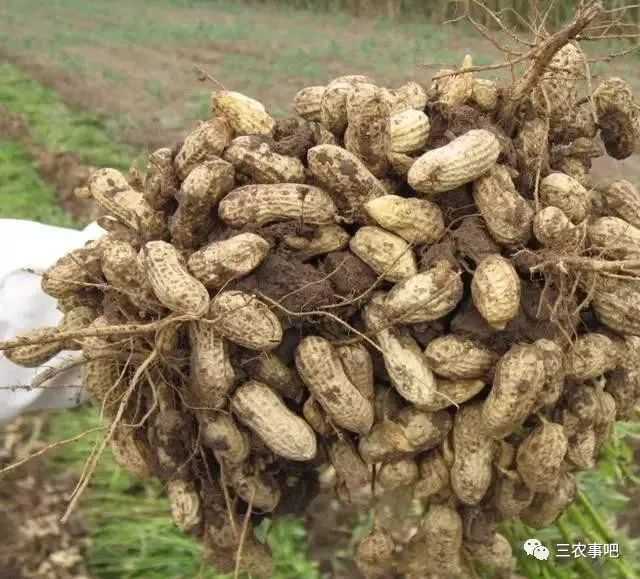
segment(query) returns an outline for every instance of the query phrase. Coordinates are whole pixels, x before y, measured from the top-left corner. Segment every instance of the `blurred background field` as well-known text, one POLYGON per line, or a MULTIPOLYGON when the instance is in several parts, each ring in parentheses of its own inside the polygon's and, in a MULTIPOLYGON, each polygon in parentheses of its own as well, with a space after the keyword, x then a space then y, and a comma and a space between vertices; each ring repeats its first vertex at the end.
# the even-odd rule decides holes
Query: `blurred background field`
MULTIPOLYGON (((192 66, 202 67, 223 85, 262 100, 275 117, 288 115, 292 95, 303 86, 326 83, 330 78, 349 73, 369 74, 392 87, 411 77, 427 85, 434 70, 459 63, 466 52, 473 55, 475 64, 488 64, 497 58, 497 50, 466 25, 442 25, 456 16, 456 3, 413 0, 295 0, 279 2, 252 2, 176 0, 4 0, 0 5, 0 215, 78 228, 92 218, 91 207, 74 198, 73 191, 97 165, 127 169, 133 160, 143 169, 146 155, 158 145, 177 141, 207 115, 210 85, 198 82, 192 66)), ((637 503, 640 492, 636 455, 640 450, 640 426, 623 423, 606 450, 600 470, 582 475, 580 501, 551 529, 539 534, 515 525, 506 529, 519 555, 518 570, 525 577, 640 577, 640 511, 637 503), (542 564, 524 556, 518 544, 531 535, 551 544, 562 542, 620 543, 621 558, 617 560, 570 560, 561 564, 542 564)), ((85 556, 91 576, 98 578, 165 578, 218 577, 213 571, 201 569, 199 547, 173 528, 161 487, 133 482, 110 458, 105 459, 80 509, 89 526, 91 541, 85 556)), ((353 520, 348 513, 335 513, 325 501, 311 515, 309 536, 295 519, 261 531, 276 553, 278 578, 356 577, 349 559, 356 535, 365 529, 366 521, 353 520)), ((98 417, 88 408, 51 415, 42 438, 49 442, 73 436, 96 425, 98 417)), ((95 439, 90 436, 56 450, 46 464, 51 471, 79 471, 95 439)), ((637 157, 597 164, 596 173, 603 179, 624 175, 640 185, 640 164, 637 157)), ((640 92, 640 56, 634 54, 625 59, 596 67, 595 73, 622 74, 640 92)), ((512 8, 526 16, 530 2, 491 0, 492 8, 512 8)), ((575 3, 557 1, 551 17, 562 23, 575 3)), ((637 9, 629 11, 629 18, 638 18, 637 9)), ((607 2, 609 8, 630 3, 607 2)))

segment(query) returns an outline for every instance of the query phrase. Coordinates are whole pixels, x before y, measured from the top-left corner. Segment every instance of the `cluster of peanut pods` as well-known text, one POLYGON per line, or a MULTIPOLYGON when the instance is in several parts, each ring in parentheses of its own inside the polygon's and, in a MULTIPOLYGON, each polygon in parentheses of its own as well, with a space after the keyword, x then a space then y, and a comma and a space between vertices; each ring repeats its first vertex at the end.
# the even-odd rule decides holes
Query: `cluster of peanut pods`
POLYGON ((240 568, 259 578, 271 576, 270 550, 252 532, 263 517, 303 513, 324 480, 343 501, 377 513, 375 527, 357 549, 356 560, 365 577, 464 577, 476 561, 507 577, 512 566, 510 543, 495 530, 500 520, 517 517, 537 529, 551 525, 576 497, 575 471, 593 468, 615 420, 630 419, 640 395, 640 250, 640 194, 625 180, 594 187, 589 174, 593 158, 607 153, 618 160, 634 153, 640 141, 639 109, 627 84, 617 77, 602 80, 589 99, 580 99, 587 62, 578 45, 562 46, 506 127, 498 121, 510 88, 463 71, 472 64, 468 56, 459 70, 441 70, 428 87, 413 81, 391 90, 364 76, 347 76, 299 91, 292 102, 297 117, 276 122, 258 101, 228 90, 212 93, 212 115, 177 145, 151 154, 145 175, 96 170, 83 191, 103 209, 104 236, 64 256, 44 275, 42 289, 57 300, 65 318, 59 327, 38 329, 6 354, 16 364, 39 365, 63 349, 83 349, 83 386, 105 415, 115 420, 111 443, 119 462, 137 477, 158 477, 166 484, 176 525, 204 542, 207 559, 222 572, 240 568))

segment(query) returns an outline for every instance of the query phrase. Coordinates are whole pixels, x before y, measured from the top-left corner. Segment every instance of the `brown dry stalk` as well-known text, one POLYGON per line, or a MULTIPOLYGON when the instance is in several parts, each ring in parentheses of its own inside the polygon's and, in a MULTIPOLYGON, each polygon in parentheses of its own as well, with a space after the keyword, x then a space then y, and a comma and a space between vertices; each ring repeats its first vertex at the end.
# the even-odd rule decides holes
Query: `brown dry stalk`
POLYGON ((138 334, 143 334, 155 332, 160 330, 171 323, 195 320, 195 316, 183 315, 176 315, 172 314, 163 319, 145 324, 124 324, 100 327, 87 328, 79 330, 64 331, 56 332, 42 336, 32 337, 19 336, 5 341, 0 341, 0 351, 9 350, 17 347, 48 343, 60 341, 72 340, 76 340, 88 337, 105 337, 130 336, 138 334))
POLYGON ((521 78, 520 77, 512 87, 498 112, 497 118, 508 134, 512 133, 515 122, 515 113, 522 102, 528 96, 549 63, 558 50, 566 45, 568 41, 575 37, 583 30, 598 16, 605 10, 601 2, 597 2, 589 5, 577 13, 572 21, 562 29, 551 36, 545 41, 533 48, 529 57, 533 58, 534 62, 521 78))
POLYGON ((253 502, 255 497, 256 490, 256 486, 254 486, 248 503, 240 535, 238 547, 236 555, 234 574, 234 579, 238 579, 239 577, 242 553, 251 515, 253 502))

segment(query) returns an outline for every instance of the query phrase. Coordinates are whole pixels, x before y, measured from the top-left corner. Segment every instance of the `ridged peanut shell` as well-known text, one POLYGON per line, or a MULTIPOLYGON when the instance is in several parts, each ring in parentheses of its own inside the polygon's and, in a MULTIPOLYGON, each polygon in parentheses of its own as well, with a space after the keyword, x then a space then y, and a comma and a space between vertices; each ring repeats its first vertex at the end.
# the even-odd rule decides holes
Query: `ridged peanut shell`
POLYGON ((407 329, 401 328, 388 328, 375 333, 375 339, 382 353, 385 367, 390 380, 396 391, 406 400, 419 407, 424 407, 434 403, 436 384, 435 378, 418 344, 407 329))
POLYGON ((497 365, 493 385, 484 403, 483 412, 483 419, 487 428, 495 438, 503 438, 515 430, 529 413, 544 385, 545 375, 543 355, 533 344, 516 344, 501 358, 497 365))
POLYGON ((591 304, 598 320, 616 332, 640 336, 640 284, 637 280, 606 278, 599 278, 596 283, 591 304))
POLYGON ((613 77, 603 80, 593 93, 593 100, 595 104, 598 121, 601 131, 601 136, 608 154, 615 159, 624 159, 637 151, 640 140, 640 130, 638 112, 633 93, 631 88, 627 82, 617 77, 613 77))
POLYGON ((604 216, 596 219, 587 226, 587 237, 594 249, 600 250, 600 254, 605 254, 617 259, 635 259, 640 258, 640 229, 633 226, 622 219, 612 216, 604 216))
POLYGON ((510 576, 513 565, 513 550, 509 541, 505 536, 499 533, 495 533, 490 543, 485 543, 465 542, 465 548, 470 554, 474 561, 491 569, 501 576, 510 576))
POLYGON ((479 79, 477 78, 473 80, 471 92, 471 100, 482 110, 486 112, 492 112, 497 108, 499 96, 499 89, 495 82, 487 79, 479 79))
POLYGON ((598 333, 588 333, 578 337, 567 353, 565 366, 567 376, 576 380, 585 380, 597 378, 603 374, 616 368, 619 361, 619 351, 616 345, 608 336, 598 333))
POLYGON ((432 449, 439 445, 451 430, 452 421, 450 415, 444 411, 432 413, 422 411, 412 406, 408 406, 399 411, 393 418, 377 422, 369 433, 360 437, 359 444, 359 452, 363 459, 370 464, 394 459, 432 449))
POLYGON ((356 155, 374 175, 380 177, 385 175, 388 166, 387 155, 390 149, 390 106, 382 90, 371 83, 360 83, 355 85, 348 95, 346 100, 348 124, 348 140, 345 134, 345 145, 346 149, 356 155))
POLYGON ((536 493, 530 506, 524 510, 521 516, 525 524, 537 529, 541 529, 553 525, 556 520, 574 501, 577 493, 577 487, 575 479, 570 473, 563 473, 552 491, 544 493, 536 493))
POLYGON ((484 389, 486 381, 478 379, 456 379, 450 380, 436 379, 436 394, 432 402, 423 406, 423 410, 436 411, 441 410, 449 407, 453 405, 459 405, 469 400, 484 389))
POLYGON ((320 107, 320 119, 323 125, 330 131, 335 134, 341 134, 345 129, 347 125, 347 98, 349 94, 355 86, 361 83, 373 83, 372 79, 368 77, 360 75, 351 75, 336 78, 327 85, 322 95, 320 107))
POLYGON ((396 195, 385 195, 368 201, 364 207, 366 211, 376 223, 383 228, 396 234, 407 241, 418 245, 433 244, 441 238, 445 230, 443 214, 439 206, 427 200, 414 198, 407 198, 396 195))
POLYGON ((133 429, 121 424, 115 428, 112 439, 110 441, 110 447, 118 465, 134 478, 141 480, 149 479, 152 475, 152 453, 146 440, 133 429))
POLYGON ((618 180, 610 184, 603 193, 603 197, 606 207, 618 217, 635 227, 640 229, 640 194, 631 182, 624 180, 618 180))
POLYGON ((231 363, 227 340, 223 337, 214 324, 198 321, 194 321, 189 324, 189 336, 191 351, 191 370, 190 381, 188 389, 194 399, 194 405, 204 408, 218 408, 226 403, 227 397, 235 382, 235 373, 231 363))
POLYGON ((416 191, 425 195, 433 195, 438 193, 452 190, 476 179, 488 171, 497 161, 500 151, 500 146, 498 140, 493 133, 483 129, 474 129, 458 137, 445 146, 426 152, 415 161, 408 173, 407 177, 409 185, 416 191))
POLYGON ((311 239, 301 236, 288 235, 284 237, 285 244, 296 251, 296 255, 300 260, 305 261, 324 254, 344 249, 348 244, 350 236, 341 226, 334 224, 318 226, 315 230, 311 239))
POLYGON ((269 223, 283 221, 298 221, 305 224, 316 225, 331 224, 334 220, 336 210, 333 200, 324 190, 303 184, 277 184, 247 185, 234 190, 225 197, 219 204, 218 213, 221 219, 230 226, 238 228, 246 226, 260 227, 269 223))
POLYGON ((365 398, 352 382, 348 379, 338 353, 328 340, 317 336, 308 336, 299 343, 295 353, 295 363, 299 374, 315 398, 335 423, 345 429, 353 432, 364 433, 370 430, 373 422, 373 407, 370 401, 365 398))
POLYGON ((202 444, 212 449, 219 461, 224 461, 225 464, 239 464, 248 458, 251 448, 249 437, 247 433, 239 428, 231 414, 219 413, 210 413, 200 418, 200 436, 202 444))
POLYGON ((524 482, 519 474, 515 471, 511 471, 498 477, 495 488, 493 501, 496 509, 502 517, 507 518, 517 517, 532 503, 535 493, 524 482))
POLYGON ((75 249, 62 256, 45 271, 41 281, 41 287, 44 293, 52 297, 59 299, 76 296, 81 288, 81 283, 91 283, 101 274, 100 263, 101 254, 98 242, 92 242, 83 247, 75 249))
POLYGON ((461 406, 456 413, 453 424, 453 443, 454 461, 450 471, 452 489, 459 500, 468 505, 475 505, 479 503, 486 493, 492 480, 493 467, 492 463, 495 445, 495 441, 484 428, 482 413, 482 401, 461 406))
POLYGON ((530 237, 534 212, 529 202, 522 197, 516 189, 507 168, 501 165, 496 165, 473 183, 473 195, 474 201, 492 236, 499 244, 509 247, 515 247, 526 244, 530 237))
POLYGON ((558 344, 548 339, 538 339, 533 344, 541 351, 544 360, 545 376, 545 382, 543 388, 539 394, 534 409, 534 411, 540 408, 551 407, 556 404, 563 392, 565 383, 566 370, 564 353, 558 344))
POLYGON ((552 492, 561 473, 561 466, 567 451, 568 441, 561 424, 545 422, 533 431, 519 444, 517 455, 517 469, 526 485, 535 492, 552 492))
POLYGON ((280 154, 274 151, 272 147, 259 136, 240 136, 232 140, 224 151, 224 159, 233 165, 237 170, 251 178, 253 182, 258 184, 301 183, 305 181, 304 167, 298 158, 280 154))
POLYGON ((197 531, 203 522, 202 504, 199 495, 193 482, 182 479, 174 479, 167 482, 166 489, 171 509, 172 518, 176 526, 183 532, 188 533, 197 531))
POLYGON ((471 292, 474 305, 490 326, 497 330, 502 330, 518 313, 520 308, 521 288, 521 283, 517 273, 510 261, 499 255, 495 254, 487 257, 479 263, 473 275, 471 286, 471 292))
POLYGON ((231 401, 231 408, 244 424, 257 434, 274 453, 289 460, 306 461, 313 459, 317 451, 316 437, 310 426, 302 419, 289 410, 276 393, 267 385, 251 379, 236 390, 231 401))
POLYGON ((349 379, 356 387, 365 398, 372 401, 374 397, 374 374, 373 361, 371 355, 366 347, 362 344, 348 344, 335 347, 339 356, 346 374, 349 379))
POLYGON ((361 540, 357 547, 354 560, 358 568, 364 575, 368 579, 376 579, 383 576, 392 567, 395 550, 395 543, 390 533, 381 528, 375 528, 361 540))
POLYGON ((268 135, 273 134, 275 127, 275 121, 266 111, 264 105, 256 100, 237 92, 224 90, 211 93, 211 107, 214 114, 224 117, 237 135, 251 135, 255 134, 268 135))
POLYGON ((267 241, 258 235, 251 233, 242 233, 222 241, 213 242, 192 253, 188 260, 188 267, 191 273, 209 289, 220 287, 232 279, 243 277, 253 271, 268 254, 270 247, 267 241))
MULTIPOLYGON (((454 74, 450 74, 455 71, 444 70, 437 73, 436 77, 442 74, 446 75, 435 79, 432 84, 431 90, 436 104, 446 110, 452 109, 466 102, 472 96, 473 84, 473 72, 467 72, 454 74)), ((463 60, 461 68, 465 69, 470 67, 474 64, 470 55, 466 55, 463 60)))
POLYGON ((143 188, 143 196, 146 202, 154 209, 159 210, 164 208, 167 203, 174 195, 179 185, 177 175, 173 163, 173 156, 170 148, 160 148, 152 153, 149 157, 147 167, 143 188))
MULTIPOLYGON (((217 117, 201 123, 195 130, 188 134, 175 157, 174 164, 177 175, 180 180, 184 180, 192 169, 198 165, 221 156, 224 150, 233 137, 233 131, 228 121, 223 117, 217 117)), ((167 153, 155 152, 154 162, 164 173, 168 171, 165 167, 167 153)), ((161 195, 159 201, 165 196, 161 195)))
POLYGON ((224 471, 228 476, 227 481, 241 499, 247 503, 251 503, 253 507, 265 512, 269 512, 274 511, 280 501, 282 494, 281 489, 276 479, 271 475, 265 472, 260 471, 256 466, 249 461, 245 461, 237 465, 232 465, 224 471))
POLYGON ((373 226, 360 227, 349 243, 351 251, 387 281, 396 282, 417 274, 417 266, 413 252, 409 244, 402 238, 379 227, 373 226))
POLYGON ((211 304, 208 317, 215 322, 215 328, 230 341, 252 350, 269 350, 274 348, 281 342, 283 333, 282 327, 278 318, 265 303, 252 294, 240 291, 222 291, 216 296, 211 304))
POLYGON ((462 555, 463 527, 462 520, 456 509, 445 505, 432 504, 427 512, 422 518, 418 532, 411 540, 401 562, 400 569, 411 577, 439 576, 448 577, 460 577, 462 572, 462 555))
POLYGON ((293 368, 288 366, 277 356, 271 352, 264 352, 252 365, 252 375, 258 380, 269 385, 277 392, 286 398, 294 400, 298 400, 303 391, 303 386, 293 368))
POLYGON ((555 172, 550 174, 541 180, 539 188, 539 195, 541 201, 544 205, 558 207, 574 223, 579 223, 588 217, 591 211, 591 200, 590 195, 586 188, 582 185, 574 178, 559 172, 555 172))
POLYGON ((570 247, 578 247, 583 236, 582 230, 576 227, 560 208, 551 206, 547 206, 536 213, 533 222, 533 231, 534 235, 539 242, 546 247, 552 249, 558 249, 570 247))
POLYGON ((195 166, 184 180, 176 195, 178 202, 178 207, 169 219, 169 230, 171 234, 172 243, 178 247, 192 249, 200 246, 206 242, 208 235, 213 228, 213 223, 211 211, 221 198, 233 189, 235 183, 234 170, 232 165, 221 159, 215 158, 195 166))
POLYGON ((333 195, 340 210, 350 217, 361 218, 363 213, 362 205, 369 200, 387 194, 383 184, 373 175, 356 155, 336 145, 326 144, 316 146, 308 150, 307 156, 308 166, 315 179, 321 187, 333 195))
POLYGON ((430 121, 426 114, 420 110, 408 109, 390 116, 390 151, 398 153, 413 153, 424 149, 427 143, 430 132, 430 121))
POLYGON ((418 460, 418 464, 420 476, 414 487, 414 498, 420 500, 440 495, 446 491, 450 484, 450 480, 449 469, 439 450, 433 449, 425 454, 418 460))
POLYGON ((389 491, 412 485, 418 480, 419 474, 418 466, 413 458, 408 457, 404 457, 383 463, 377 474, 377 480, 383 489, 389 491))
POLYGON ((391 89, 387 91, 392 113, 397 113, 409 109, 424 111, 427 103, 427 94, 423 87, 415 81, 409 81, 396 89, 391 89))
POLYGON ((182 257, 173 245, 162 241, 151 241, 146 244, 141 251, 145 273, 154 293, 160 302, 171 310, 178 313, 199 316, 205 312, 209 306, 209 295, 205 286, 189 273, 182 257))
POLYGON ((425 348, 425 355, 428 363, 435 373, 446 378, 464 380, 481 378, 487 375, 496 362, 498 357, 489 349, 471 340, 452 334, 433 339, 425 348))
POLYGON ((327 446, 330 464, 335 468, 336 476, 345 485, 348 492, 352 493, 362 489, 370 483, 370 476, 368 467, 359 455, 356 448, 346 438, 334 438, 327 446))
POLYGON ((387 316, 402 323, 418 323, 432 321, 439 319, 451 312, 461 300, 463 295, 463 285, 459 274, 448 261, 437 261, 425 271, 409 277, 398 283, 388 292, 384 301, 384 306, 387 316))
POLYGON ((293 108, 296 114, 308 121, 321 121, 321 101, 326 88, 324 85, 316 85, 303 88, 294 96, 293 103, 293 108))

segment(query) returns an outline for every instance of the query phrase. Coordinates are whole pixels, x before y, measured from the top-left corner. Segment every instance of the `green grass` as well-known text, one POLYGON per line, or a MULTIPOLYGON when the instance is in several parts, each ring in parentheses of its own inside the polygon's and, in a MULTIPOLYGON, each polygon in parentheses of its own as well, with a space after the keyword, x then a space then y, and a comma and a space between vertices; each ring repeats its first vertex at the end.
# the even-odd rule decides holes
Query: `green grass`
POLYGON ((26 120, 30 133, 34 140, 52 151, 74 151, 86 163, 98 166, 109 166, 121 169, 126 169, 138 152, 131 147, 121 144, 116 144, 105 129, 105 121, 95 114, 73 112, 61 102, 55 92, 47 89, 27 76, 17 68, 5 62, 0 62, 0 103, 12 114, 21 116, 26 120))
MULTIPOLYGON (((213 569, 201 569, 202 550, 198 544, 174 527, 169 514, 169 505, 158 481, 138 483, 118 466, 110 452, 106 452, 102 458, 92 483, 80 507, 90 526, 91 543, 86 554, 86 560, 93 577, 101 579, 190 579, 197 576, 206 579, 220 579, 230 576, 217 574, 213 569)), ((271 546, 276 564, 273 579, 320 579, 315 564, 306 558, 306 534, 299 521, 284 519, 263 528, 262 536, 271 546)), ((51 422, 47 436, 51 442, 72 437, 95 426, 98 422, 97 412, 86 407, 56 414, 51 422)), ((51 455, 50 462, 53 468, 66 472, 74 471, 79 473, 96 439, 93 435, 89 435, 51 455)))
POLYGON ((53 188, 42 180, 32 165, 33 161, 27 152, 16 143, 5 140, 0 140, 0 216, 6 218, 29 219, 53 225, 71 227, 77 226, 70 216, 57 207, 55 203, 55 192, 53 188))

